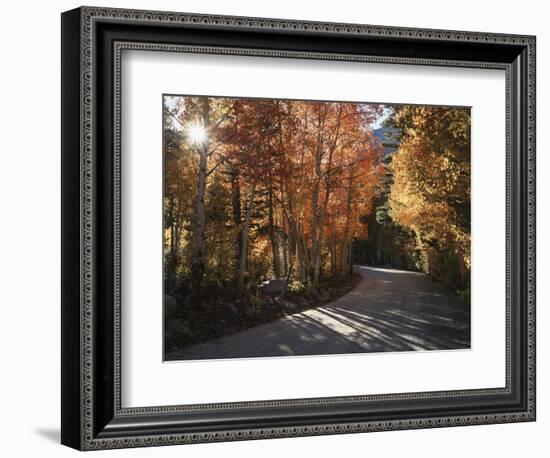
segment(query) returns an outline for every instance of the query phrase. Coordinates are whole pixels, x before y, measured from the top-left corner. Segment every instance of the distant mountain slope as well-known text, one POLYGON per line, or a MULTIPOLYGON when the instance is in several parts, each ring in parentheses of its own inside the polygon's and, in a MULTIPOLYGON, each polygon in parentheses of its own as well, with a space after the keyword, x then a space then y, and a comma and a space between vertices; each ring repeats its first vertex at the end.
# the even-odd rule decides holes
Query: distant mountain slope
POLYGON ((373 134, 377 137, 384 147, 383 154, 384 159, 390 155, 397 149, 398 145, 396 138, 398 137, 401 131, 397 128, 391 128, 381 127, 373 130, 373 134))

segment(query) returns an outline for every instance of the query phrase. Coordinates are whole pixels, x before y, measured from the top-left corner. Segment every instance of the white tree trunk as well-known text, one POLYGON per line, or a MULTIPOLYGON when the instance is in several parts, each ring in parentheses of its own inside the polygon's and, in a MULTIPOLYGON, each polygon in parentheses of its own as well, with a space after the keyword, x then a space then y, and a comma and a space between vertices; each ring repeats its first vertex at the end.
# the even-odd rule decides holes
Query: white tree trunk
MULTIPOLYGON (((207 161, 208 155, 206 143, 201 143, 198 148, 199 156, 199 166, 198 185, 195 205, 196 209, 196 220, 194 244, 191 269, 192 285, 192 289, 199 289, 205 272, 205 260, 206 256, 205 249, 206 227, 206 212, 205 205, 206 189, 207 167, 207 161)), ((209 116, 209 102, 207 97, 202 97, 202 108, 203 126, 207 129, 210 123, 209 116)))

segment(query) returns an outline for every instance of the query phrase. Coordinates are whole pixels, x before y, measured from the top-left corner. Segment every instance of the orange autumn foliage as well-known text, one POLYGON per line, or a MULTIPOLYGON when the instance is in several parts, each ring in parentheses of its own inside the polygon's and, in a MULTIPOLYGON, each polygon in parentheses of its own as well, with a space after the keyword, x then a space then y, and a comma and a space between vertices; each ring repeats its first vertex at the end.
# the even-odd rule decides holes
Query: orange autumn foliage
POLYGON ((205 105, 202 97, 182 97, 165 99, 165 237, 166 277, 177 281, 190 275, 193 249, 194 217, 198 208, 190 196, 196 189, 197 174, 204 174, 206 189, 204 210, 206 215, 205 248, 205 281, 238 286, 240 290, 270 277, 287 277, 315 284, 323 277, 336 276, 347 277, 351 272, 351 248, 354 237, 365 235, 368 229, 360 217, 371 210, 381 172, 379 165, 381 149, 368 127, 381 113, 380 105, 348 103, 255 99, 210 98, 206 144, 202 146, 208 161, 204 171, 199 170, 197 148, 186 137, 186 126, 196 126, 205 116, 199 109, 205 105))

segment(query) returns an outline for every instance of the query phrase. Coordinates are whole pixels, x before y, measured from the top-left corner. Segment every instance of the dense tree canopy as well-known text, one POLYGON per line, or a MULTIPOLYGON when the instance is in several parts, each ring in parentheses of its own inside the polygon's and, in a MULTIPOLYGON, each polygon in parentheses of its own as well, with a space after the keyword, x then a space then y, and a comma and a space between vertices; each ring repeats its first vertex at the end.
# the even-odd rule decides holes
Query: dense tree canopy
POLYGON ((401 135, 399 146, 392 159, 391 166, 393 181, 389 198, 389 214, 395 222, 413 233, 416 247, 420 254, 418 267, 457 289, 464 289, 468 287, 471 263, 470 244, 470 109, 427 106, 401 106, 396 108, 391 122, 400 129, 401 135))
POLYGON ((233 289, 239 297, 255 289, 260 282, 269 278, 282 278, 302 284, 317 285, 324 278, 346 278, 351 274, 352 259, 351 255, 352 239, 367 235, 368 228, 361 216, 371 211, 382 169, 380 165, 381 146, 368 127, 381 113, 380 105, 279 100, 190 97, 164 97, 165 192, 164 197, 165 249, 165 274, 168 292, 184 289, 190 295, 209 285, 233 289))

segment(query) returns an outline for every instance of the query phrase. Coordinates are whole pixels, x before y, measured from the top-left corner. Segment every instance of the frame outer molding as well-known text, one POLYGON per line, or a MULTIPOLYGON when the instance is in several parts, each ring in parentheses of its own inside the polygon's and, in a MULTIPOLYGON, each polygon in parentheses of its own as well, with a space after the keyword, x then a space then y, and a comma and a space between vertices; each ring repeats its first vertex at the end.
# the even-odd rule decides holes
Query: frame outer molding
POLYGON ((497 423, 535 420, 535 234, 535 192, 536 88, 535 37, 517 35, 454 31, 273 19, 192 14, 89 7, 82 7, 63 14, 62 53, 63 84, 62 97, 62 176, 62 228, 63 233, 62 266, 62 443, 83 450, 284 437, 497 423), (95 228, 94 215, 96 199, 93 150, 95 81, 93 76, 94 62, 94 27, 97 20, 134 24, 165 24, 202 25, 212 28, 247 30, 272 30, 368 36, 499 44, 521 46, 525 49, 521 58, 527 59, 526 74, 522 80, 527 94, 526 121, 527 131, 523 150, 526 154, 527 195, 520 198, 525 204, 527 240, 526 306, 527 376, 527 408, 525 412, 482 415, 328 424, 308 426, 243 429, 203 433, 166 434, 117 438, 99 438, 94 426, 94 367, 93 360, 94 296, 95 228), (72 69, 76 58, 80 63, 77 75, 72 69), (80 175, 79 185, 66 177, 80 175), (76 213, 79 218, 79 231, 74 232, 76 213), (80 98, 80 104, 71 107, 69 102, 80 98), (76 338, 80 343, 77 349, 66 344, 73 344, 76 338), (75 364, 79 371, 70 369, 75 364))

